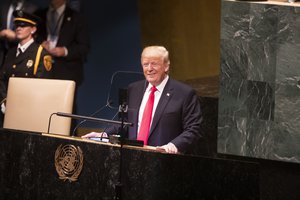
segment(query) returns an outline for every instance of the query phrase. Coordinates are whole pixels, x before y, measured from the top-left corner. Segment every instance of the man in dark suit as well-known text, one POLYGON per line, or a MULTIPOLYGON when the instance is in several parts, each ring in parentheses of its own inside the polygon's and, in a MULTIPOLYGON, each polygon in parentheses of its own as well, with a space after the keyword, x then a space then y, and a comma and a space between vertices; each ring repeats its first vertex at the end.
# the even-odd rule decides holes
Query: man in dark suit
MULTIPOLYGON (((168 74, 169 72, 170 64, 168 51, 163 46, 149 46, 144 49, 141 58, 141 62, 144 74, 146 80, 133 83, 128 88, 128 121, 134 124, 129 130, 128 135, 129 139, 134 139, 143 140, 145 145, 156 146, 160 149, 162 149, 169 153, 184 153, 188 151, 202 135, 201 126, 202 116, 199 102, 195 91, 189 86, 170 78, 168 74), (148 112, 149 99, 152 99, 151 111, 148 112), (145 113, 151 116, 150 118, 145 116, 145 113), (146 123, 144 118, 147 118, 146 123)), ((82 137, 85 138, 101 136, 104 133, 97 133, 93 132, 82 137)), ((115 133, 117 129, 110 129, 106 131, 108 134, 115 133)))
POLYGON ((37 11, 36 14, 45 22, 38 28, 38 40, 48 51, 53 57, 54 61, 53 68, 53 72, 54 78, 68 80, 75 80, 77 88, 81 84, 83 77, 83 65, 89 49, 89 39, 87 27, 82 15, 68 7, 65 0, 50 0, 50 5, 48 8, 37 11))
MULTIPOLYGON (((38 37, 37 39, 42 45, 53 57, 54 62, 53 65, 53 75, 55 79, 72 80, 76 82, 75 96, 74 100, 73 113, 76 113, 77 107, 76 99, 78 88, 83 81, 84 73, 83 67, 89 50, 89 35, 85 20, 79 12, 73 10, 67 5, 66 0, 51 0, 48 8, 37 11, 36 14, 45 22, 38 28, 38 37)), ((72 120, 71 130, 76 126, 75 120, 72 120)))

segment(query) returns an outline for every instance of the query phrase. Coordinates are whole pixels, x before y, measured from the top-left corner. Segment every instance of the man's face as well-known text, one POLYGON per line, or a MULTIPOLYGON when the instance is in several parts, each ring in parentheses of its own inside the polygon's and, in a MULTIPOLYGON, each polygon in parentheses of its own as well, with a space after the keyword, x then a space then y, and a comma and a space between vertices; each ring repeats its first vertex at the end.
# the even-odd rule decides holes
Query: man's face
POLYGON ((156 86, 160 84, 164 79, 169 69, 169 68, 168 64, 164 62, 162 57, 150 57, 144 56, 146 57, 142 57, 142 61, 141 62, 143 69, 144 75, 147 81, 153 85, 156 86))

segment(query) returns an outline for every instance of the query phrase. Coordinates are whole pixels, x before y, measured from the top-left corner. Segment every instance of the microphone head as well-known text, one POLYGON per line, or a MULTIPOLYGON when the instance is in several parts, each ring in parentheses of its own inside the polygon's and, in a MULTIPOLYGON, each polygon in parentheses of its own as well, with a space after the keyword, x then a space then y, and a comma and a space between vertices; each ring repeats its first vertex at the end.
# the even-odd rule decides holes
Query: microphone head
POLYGON ((107 98, 107 102, 110 108, 117 109, 118 109, 119 105, 123 104, 123 102, 127 101, 127 86, 131 83, 144 79, 144 76, 142 72, 128 71, 118 71, 114 72, 111 78, 111 80, 108 94, 107 98))

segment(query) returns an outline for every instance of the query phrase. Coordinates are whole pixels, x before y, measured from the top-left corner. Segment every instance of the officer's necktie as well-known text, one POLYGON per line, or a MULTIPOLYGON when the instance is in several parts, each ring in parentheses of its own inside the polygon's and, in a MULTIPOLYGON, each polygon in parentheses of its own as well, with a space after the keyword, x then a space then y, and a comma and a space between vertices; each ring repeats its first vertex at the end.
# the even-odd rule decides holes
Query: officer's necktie
POLYGON ((146 145, 148 144, 148 140, 150 129, 150 124, 151 126, 153 108, 154 103, 154 99, 155 95, 154 94, 157 89, 154 85, 151 89, 151 93, 150 94, 144 110, 140 127, 137 139, 140 140, 144 141, 144 145, 146 145))
POLYGON ((21 55, 23 53, 20 47, 19 49, 18 47, 17 52, 16 57, 17 55, 17 57, 21 55))

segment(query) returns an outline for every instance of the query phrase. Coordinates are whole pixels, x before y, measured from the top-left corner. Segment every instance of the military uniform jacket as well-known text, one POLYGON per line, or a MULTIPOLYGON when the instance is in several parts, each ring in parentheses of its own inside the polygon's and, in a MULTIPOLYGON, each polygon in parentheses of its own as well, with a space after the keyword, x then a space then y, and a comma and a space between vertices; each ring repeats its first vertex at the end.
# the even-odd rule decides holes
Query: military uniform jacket
MULTIPOLYGON (((1 0, 0 11, 0 30, 7 29, 10 27, 7 27, 7 17, 10 6, 12 2, 11 0, 1 0)), ((12 42, 4 40, 5 39, 0 38, 0 68, 2 67, 1 65, 4 61, 8 48, 12 47, 18 42, 14 41, 12 42)), ((30 2, 26 1, 24 1, 22 7, 19 9, 24 11, 26 12, 31 13, 32 13, 36 11, 38 7, 30 2)))
POLYGON ((39 78, 52 78, 52 58, 45 49, 42 49, 36 70, 34 75, 34 71, 36 60, 37 55, 38 57, 38 50, 40 45, 34 42, 26 49, 26 51, 20 54, 16 58, 17 47, 10 48, 7 54, 2 68, 0 74, 0 100, 2 101, 6 96, 7 91, 8 81, 10 77, 18 77, 39 78))

